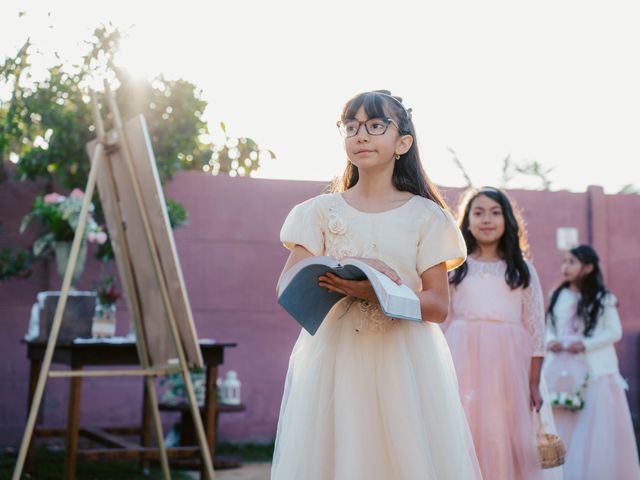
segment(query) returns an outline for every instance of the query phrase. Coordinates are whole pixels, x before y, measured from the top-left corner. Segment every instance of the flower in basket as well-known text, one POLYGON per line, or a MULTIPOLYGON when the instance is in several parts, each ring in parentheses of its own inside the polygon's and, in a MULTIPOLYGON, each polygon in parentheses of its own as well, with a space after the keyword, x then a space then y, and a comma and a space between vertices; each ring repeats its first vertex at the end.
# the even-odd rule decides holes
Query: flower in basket
POLYGON ((589 374, 587 374, 584 379, 579 389, 575 393, 565 392, 551 392, 551 402, 552 406, 562 408, 571 411, 583 410, 585 403, 584 397, 589 383, 589 374))
MULTIPOLYGON (((67 197, 55 192, 46 195, 37 197, 30 212, 23 218, 20 228, 22 234, 33 220, 37 220, 45 232, 42 236, 36 239, 33 245, 33 252, 35 256, 40 256, 53 249, 55 242, 72 242, 79 222, 84 195, 82 191, 76 188, 67 197)), ((107 241, 107 235, 91 216, 95 207, 91 203, 84 238, 90 242, 101 244, 107 241)))

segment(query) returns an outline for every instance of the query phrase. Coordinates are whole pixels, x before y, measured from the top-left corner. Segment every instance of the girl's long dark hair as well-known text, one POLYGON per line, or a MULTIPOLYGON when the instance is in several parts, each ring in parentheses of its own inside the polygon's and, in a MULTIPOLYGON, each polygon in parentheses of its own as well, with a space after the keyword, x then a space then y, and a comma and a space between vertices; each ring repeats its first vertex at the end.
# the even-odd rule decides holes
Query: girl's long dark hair
MULTIPOLYGON (((411 111, 403 106, 401 97, 393 96, 386 89, 358 94, 345 104, 341 117, 342 121, 353 119, 362 106, 368 118, 383 118, 391 115, 398 123, 400 135, 411 135, 413 139, 412 147, 396 161, 392 177, 393 184, 399 191, 406 191, 430 199, 443 208, 447 208, 446 204, 436 186, 430 181, 423 168, 419 152, 415 129, 411 116, 411 111)), ((359 178, 358 167, 349 162, 342 176, 332 183, 330 189, 334 192, 343 192, 354 186, 359 178)))
MULTIPOLYGON (((599 258, 595 250, 590 245, 580 245, 570 250, 570 253, 579 260, 582 265, 592 265, 592 271, 580 278, 578 282, 578 286, 581 294, 577 309, 578 317, 582 319, 584 326, 583 334, 590 337, 597 324, 599 317, 604 309, 603 300, 608 291, 604 284, 602 272, 599 265, 599 258)), ((556 325, 556 320, 554 312, 554 308, 558 298, 562 290, 570 286, 570 282, 566 281, 560 284, 552 293, 549 306, 547 312, 554 328, 556 325)))
MULTIPOLYGON (((506 263, 505 281, 512 289, 528 287, 530 282, 530 273, 524 257, 528 254, 528 246, 525 226, 518 208, 503 190, 491 187, 482 187, 478 189, 472 188, 464 192, 458 215, 458 224, 466 243, 468 256, 479 247, 469 228, 469 217, 472 204, 475 199, 483 195, 495 201, 500 205, 504 219, 504 232, 498 243, 498 253, 506 263)), ((466 276, 468 269, 466 261, 451 274, 449 283, 458 286, 466 276)))

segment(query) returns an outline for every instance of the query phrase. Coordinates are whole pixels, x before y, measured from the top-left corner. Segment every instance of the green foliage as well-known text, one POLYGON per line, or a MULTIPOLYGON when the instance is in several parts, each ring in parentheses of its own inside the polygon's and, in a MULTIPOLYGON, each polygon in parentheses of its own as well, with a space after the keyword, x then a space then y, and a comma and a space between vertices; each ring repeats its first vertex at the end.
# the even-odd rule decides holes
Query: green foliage
POLYGON ((62 186, 69 189, 80 186, 84 187, 90 166, 85 145, 94 135, 90 129, 92 122, 90 106, 79 85, 82 80, 81 74, 69 74, 64 72, 60 64, 49 69, 49 78, 36 82, 32 91, 24 96, 24 108, 21 120, 28 128, 29 136, 22 139, 23 149, 17 167, 17 174, 21 180, 43 178, 50 181, 55 177, 62 186))
POLYGON ((95 258, 103 263, 107 263, 115 258, 113 248, 109 237, 107 241, 97 246, 94 256, 95 258))
POLYGON ((223 456, 238 456, 245 462, 271 462, 275 446, 275 442, 265 443, 242 443, 218 442, 216 450, 216 454, 223 456))
MULTIPOLYGON (((21 79, 30 68, 27 42, 16 58, 6 60, 1 69, 5 83, 10 81, 14 88, 11 100, 7 106, 1 105, 0 149, 6 158, 12 152, 19 155, 17 173, 20 179, 55 179, 67 189, 85 185, 90 164, 85 145, 94 136, 92 122, 91 106, 87 94, 87 86, 98 73, 103 75, 117 85, 116 98, 123 120, 142 113, 147 122, 160 176, 163 183, 182 167, 179 155, 199 158, 207 154, 208 148, 199 141, 199 136, 208 132, 201 114, 207 105, 194 85, 184 80, 167 80, 161 76, 152 81, 134 78, 115 65, 114 58, 119 48, 120 32, 104 26, 96 29, 89 43, 89 51, 78 65, 70 71, 61 64, 49 68, 47 78, 33 83, 30 87, 23 87, 21 79)), ((105 100, 99 95, 102 105, 105 100)))
POLYGON ((270 150, 262 150, 259 146, 253 139, 245 137, 236 138, 228 135, 225 124, 221 121, 220 128, 225 137, 223 143, 213 143, 209 155, 198 158, 180 157, 184 164, 185 168, 201 170, 215 175, 220 174, 227 174, 233 176, 249 176, 260 168, 262 160, 266 158, 270 160, 275 159, 276 155, 270 150))
MULTIPOLYGON (((87 460, 79 458, 77 463, 76 478, 80 479, 103 480, 123 479, 132 480, 146 480, 163 478, 161 470, 157 465, 152 467, 148 472, 144 472, 137 461, 109 460, 87 460)), ((48 480, 58 480, 64 477, 64 452, 48 450, 44 447, 40 447, 35 451, 33 472, 23 474, 23 478, 27 479, 48 480)), ((11 478, 16 462, 16 455, 12 452, 0 452, 0 479, 11 478)), ((188 480, 194 478, 187 472, 171 470, 171 478, 175 480, 188 480)))
POLYGON ((621 194, 640 194, 640 186, 636 184, 632 183, 623 186, 618 193, 621 194))
MULTIPOLYGON (((163 185, 177 171, 184 169, 235 175, 249 175, 259 168, 261 158, 276 158, 272 151, 262 151, 254 140, 246 137, 235 139, 227 136, 223 145, 205 143, 209 133, 202 115, 207 105, 195 85, 185 80, 170 80, 161 75, 152 80, 134 78, 117 65, 116 59, 121 37, 120 31, 109 24, 96 29, 87 43, 87 53, 73 65, 59 63, 48 68, 45 79, 32 79, 33 46, 28 40, 14 56, 0 61, 0 87, 9 93, 8 100, 0 99, 0 182, 6 179, 5 161, 16 161, 16 175, 19 180, 46 180, 46 191, 51 191, 54 186, 69 190, 86 185, 90 164, 85 144, 95 137, 88 87, 95 84, 96 78, 107 78, 114 89, 117 103, 123 120, 142 113, 146 120, 160 178, 163 185)), ((188 215, 184 207, 175 201, 168 201, 167 206, 173 228, 187 223, 188 215)), ((97 248, 96 257, 104 262, 113 258, 112 247, 108 241, 97 248)), ((61 235, 64 225, 51 216, 48 235, 52 237, 54 231, 61 235)), ((101 205, 96 201, 95 219, 102 222, 101 205)), ((97 93, 99 103, 106 107, 104 95, 97 93)), ((111 128, 107 117, 105 128, 111 128)), ((67 230, 64 237, 73 236, 67 230)))
MULTIPOLYGON (((118 106, 124 120, 141 113, 146 119, 161 181, 166 182, 177 170, 186 169, 243 176, 247 176, 259 168, 261 159, 276 157, 272 151, 260 149, 256 141, 247 137, 235 138, 227 135, 225 125, 221 124, 226 140, 221 144, 208 144, 203 141, 210 133, 202 115, 208 103, 201 98, 201 91, 193 84, 185 80, 170 80, 161 75, 152 80, 134 78, 117 65, 116 58, 119 48, 121 33, 111 26, 100 26, 87 43, 88 51, 75 66, 67 67, 61 63, 49 68, 45 80, 31 81, 31 44, 27 41, 15 56, 4 60, 0 67, 0 84, 10 88, 11 94, 9 102, 0 102, 0 161, 8 159, 11 154, 18 156, 17 173, 20 179, 57 181, 64 188, 84 187, 90 164, 85 148, 86 143, 94 137, 88 87, 94 83, 96 78, 107 78, 115 89, 118 106)), ((99 103, 105 104, 104 99, 98 94, 99 103)))
POLYGON ((9 279, 14 277, 25 278, 31 274, 31 264, 33 260, 32 253, 21 248, 9 247, 4 248, 0 249, 0 281, 9 279))
POLYGON ((179 227, 188 223, 188 213, 182 204, 172 199, 166 198, 165 200, 168 212, 168 215, 171 227, 174 229, 179 227))

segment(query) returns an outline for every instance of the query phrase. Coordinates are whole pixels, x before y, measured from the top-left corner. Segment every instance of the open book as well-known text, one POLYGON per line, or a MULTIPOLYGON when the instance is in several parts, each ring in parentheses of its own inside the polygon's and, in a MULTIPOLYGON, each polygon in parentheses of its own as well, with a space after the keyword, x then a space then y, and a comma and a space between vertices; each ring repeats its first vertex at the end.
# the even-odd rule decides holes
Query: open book
POLYGON ((327 314, 335 304, 346 295, 330 291, 318 285, 318 277, 330 272, 349 280, 370 280, 384 314, 390 317, 408 320, 421 321, 421 312, 419 298, 408 286, 397 284, 384 274, 362 261, 351 258, 340 263, 332 257, 316 256, 302 260, 285 273, 281 281, 278 302, 290 314, 313 336, 316 332, 327 314))

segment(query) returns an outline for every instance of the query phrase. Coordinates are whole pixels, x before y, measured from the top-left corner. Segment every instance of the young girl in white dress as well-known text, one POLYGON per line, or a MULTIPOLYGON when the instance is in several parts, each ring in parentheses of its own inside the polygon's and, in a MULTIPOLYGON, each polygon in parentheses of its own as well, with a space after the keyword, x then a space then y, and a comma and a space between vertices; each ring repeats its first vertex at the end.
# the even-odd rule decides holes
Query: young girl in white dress
POLYGON ((381 311, 369 281, 347 281, 329 273, 318 278, 320 286, 347 295, 331 309, 314 337, 302 330, 291 355, 281 408, 271 478, 277 480, 474 480, 481 476, 465 416, 459 398, 456 377, 449 350, 438 324, 446 318, 448 306, 447 271, 460 265, 466 257, 463 239, 434 186, 429 182, 420 162, 411 112, 386 90, 359 94, 346 103, 338 124, 348 159, 346 171, 332 193, 320 195, 294 207, 281 229, 281 240, 291 251, 282 274, 309 255, 358 258, 418 293, 423 322, 387 318, 381 311))
POLYGON ((617 299, 605 287, 596 251, 588 245, 580 245, 567 252, 561 266, 564 281, 552 293, 548 310, 546 345, 549 352, 545 360, 544 373, 552 386, 552 378, 558 377, 556 369, 571 370, 560 357, 568 354, 585 363, 589 375, 585 392, 581 392, 584 402, 583 408, 574 411, 559 406, 553 409, 558 432, 568 449, 564 469, 564 478, 568 480, 593 480, 610 479, 623 480, 640 479, 640 468, 635 438, 628 404, 625 393, 626 385, 619 372, 618 361, 614 345, 622 336, 622 329, 617 310, 617 299))

